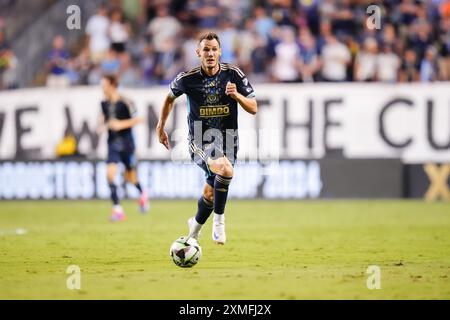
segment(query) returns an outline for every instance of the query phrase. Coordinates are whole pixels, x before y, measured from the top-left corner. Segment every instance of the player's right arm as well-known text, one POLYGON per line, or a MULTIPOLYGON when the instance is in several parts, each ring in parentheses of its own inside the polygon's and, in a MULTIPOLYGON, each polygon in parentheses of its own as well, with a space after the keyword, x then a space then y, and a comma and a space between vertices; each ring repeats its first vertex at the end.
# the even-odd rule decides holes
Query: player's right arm
POLYGON ((100 135, 106 130, 106 126, 105 113, 106 106, 105 102, 102 102, 101 105, 101 111, 98 116, 97 121, 96 132, 99 136, 100 135))
POLYGON ((178 74, 176 78, 171 82, 170 87, 170 92, 166 97, 161 111, 158 123, 156 130, 160 143, 164 145, 168 150, 170 147, 168 135, 164 128, 168 117, 173 108, 175 99, 185 93, 185 88, 183 80, 185 73, 183 72, 178 74))
POLYGON ((167 132, 164 129, 167 119, 169 115, 173 108, 174 104, 175 98, 172 94, 168 94, 165 99, 161 112, 158 123, 156 128, 156 132, 159 138, 159 142, 164 145, 167 149, 170 149, 170 146, 167 132))
POLYGON ((105 125, 104 118, 103 114, 99 114, 99 115, 97 119, 97 123, 96 132, 99 136, 100 135, 104 132, 106 127, 105 125))

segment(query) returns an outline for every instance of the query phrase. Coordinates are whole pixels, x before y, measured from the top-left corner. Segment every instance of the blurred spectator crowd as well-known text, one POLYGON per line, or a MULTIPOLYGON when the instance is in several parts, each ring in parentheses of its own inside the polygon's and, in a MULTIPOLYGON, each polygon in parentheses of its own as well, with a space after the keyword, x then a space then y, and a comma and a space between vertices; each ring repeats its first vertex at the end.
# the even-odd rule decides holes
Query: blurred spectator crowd
POLYGON ((4 22, 0 17, 0 89, 14 89, 18 87, 18 76, 17 72, 18 60, 13 51, 8 44, 6 40, 4 29, 4 22))
MULTIPOLYGON (((88 18, 85 28, 86 37, 80 50, 73 54, 69 52, 62 36, 56 36, 47 59, 47 86, 62 87, 70 85, 91 85, 98 84, 103 73, 113 73, 118 75, 122 86, 141 87, 167 84, 180 72, 194 67, 199 64, 195 51, 199 34, 207 30, 217 32, 221 40, 222 52, 222 61, 238 65, 255 82, 279 82, 358 81, 362 82, 379 81, 385 82, 440 81, 450 81, 450 0, 386 0, 377 2, 362 0, 264 0, 118 0, 99 7, 96 14, 88 18), (381 13, 380 29, 370 28, 373 18, 367 11, 368 5, 377 5, 381 13)), ((11 65, 17 64, 0 33, 0 69, 4 77, 11 65)))

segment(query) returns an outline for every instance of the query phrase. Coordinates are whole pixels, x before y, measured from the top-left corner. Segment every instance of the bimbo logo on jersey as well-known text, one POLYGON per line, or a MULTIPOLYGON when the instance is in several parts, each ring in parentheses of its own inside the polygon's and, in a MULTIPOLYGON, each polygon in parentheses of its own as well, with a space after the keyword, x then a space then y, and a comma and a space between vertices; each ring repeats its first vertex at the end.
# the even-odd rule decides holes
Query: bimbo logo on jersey
POLYGON ((200 117, 219 117, 228 116, 230 113, 230 109, 228 105, 219 105, 217 106, 204 106, 200 107, 199 112, 200 110, 200 117))

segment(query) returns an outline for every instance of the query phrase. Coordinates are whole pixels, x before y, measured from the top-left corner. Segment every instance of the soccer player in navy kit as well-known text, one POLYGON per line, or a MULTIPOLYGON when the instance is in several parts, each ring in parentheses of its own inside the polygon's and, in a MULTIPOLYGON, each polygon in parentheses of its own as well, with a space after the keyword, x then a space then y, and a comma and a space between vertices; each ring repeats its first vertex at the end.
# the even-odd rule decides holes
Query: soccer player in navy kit
POLYGON ((175 99, 183 94, 187 94, 188 108, 189 146, 191 157, 205 172, 206 182, 202 195, 198 201, 198 209, 195 217, 189 219, 189 236, 198 239, 200 229, 214 210, 212 239, 218 244, 224 244, 226 241, 224 212, 228 193, 228 189, 233 176, 233 167, 238 150, 237 121, 239 103, 244 110, 254 115, 257 111, 257 104, 253 89, 244 73, 235 66, 220 62, 221 51, 219 37, 214 33, 207 33, 200 37, 196 52, 202 65, 187 72, 180 73, 170 85, 170 91, 165 100, 156 130, 160 141, 168 150, 170 146, 168 136, 164 129, 166 121, 173 107, 175 99))
POLYGON ((101 111, 99 122, 100 133, 106 124, 108 128, 108 146, 107 169, 107 178, 111 193, 111 198, 113 205, 111 221, 120 221, 125 219, 125 215, 123 209, 120 205, 120 201, 117 194, 117 187, 114 182, 115 177, 117 173, 117 163, 122 162, 125 167, 125 171, 124 175, 126 182, 133 184, 140 192, 139 204, 141 212, 144 213, 148 210, 148 200, 146 191, 141 186, 137 178, 136 165, 135 146, 132 128, 143 120, 136 116, 136 111, 131 101, 126 99, 120 95, 117 89, 118 84, 116 76, 110 75, 105 75, 102 79, 101 84, 106 99, 101 102, 101 111))

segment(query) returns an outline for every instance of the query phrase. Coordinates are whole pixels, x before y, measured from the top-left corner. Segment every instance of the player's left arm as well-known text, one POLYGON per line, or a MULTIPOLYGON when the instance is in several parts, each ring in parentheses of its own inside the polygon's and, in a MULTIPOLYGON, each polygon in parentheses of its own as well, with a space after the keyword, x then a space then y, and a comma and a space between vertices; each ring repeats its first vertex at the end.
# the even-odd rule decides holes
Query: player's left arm
POLYGON ((245 75, 238 69, 240 71, 235 71, 234 79, 231 80, 234 82, 228 82, 226 86, 225 93, 235 100, 241 105, 244 110, 253 115, 257 113, 258 109, 256 100, 253 89, 245 75))
POLYGON ((109 122, 109 128, 115 131, 119 131, 127 129, 133 127, 138 124, 143 122, 143 118, 135 116, 129 119, 117 120, 119 119, 111 119, 109 122))
POLYGON ((125 119, 111 119, 108 123, 109 128, 115 131, 119 131, 134 127, 136 125, 143 122, 143 118, 136 115, 137 113, 136 109, 133 104, 133 103, 127 101, 126 103, 125 101, 125 106, 127 107, 129 116, 131 118, 125 119))
POLYGON ((99 135, 100 135, 104 132, 106 128, 105 123, 105 118, 103 114, 104 113, 100 113, 97 119, 96 133, 99 135))

